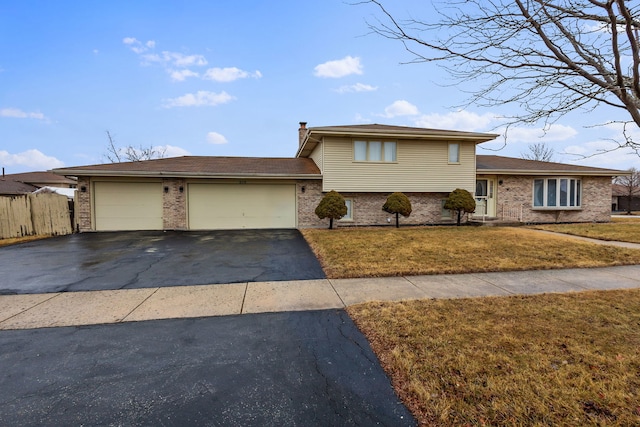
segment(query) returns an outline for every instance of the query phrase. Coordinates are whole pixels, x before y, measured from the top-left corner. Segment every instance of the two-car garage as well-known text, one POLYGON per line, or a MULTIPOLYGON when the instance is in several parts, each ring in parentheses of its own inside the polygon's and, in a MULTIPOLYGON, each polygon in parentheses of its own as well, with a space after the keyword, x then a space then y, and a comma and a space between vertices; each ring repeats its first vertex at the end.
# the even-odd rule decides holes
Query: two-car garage
POLYGON ((145 182, 117 181, 95 181, 93 185, 95 216, 95 230, 100 231, 127 230, 161 230, 165 228, 164 216, 169 215, 171 210, 184 211, 186 217, 182 223, 192 230, 231 229, 296 228, 296 186, 292 183, 253 183, 239 182, 231 183, 191 182, 181 187, 181 192, 186 190, 186 208, 172 205, 181 202, 173 197, 161 181, 145 182))

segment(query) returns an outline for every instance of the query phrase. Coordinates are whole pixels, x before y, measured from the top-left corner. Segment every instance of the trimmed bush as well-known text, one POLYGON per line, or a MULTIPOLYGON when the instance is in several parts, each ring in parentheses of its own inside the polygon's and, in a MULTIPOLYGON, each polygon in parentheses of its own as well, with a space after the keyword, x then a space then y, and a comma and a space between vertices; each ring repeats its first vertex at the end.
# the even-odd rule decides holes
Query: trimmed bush
POLYGON ((321 219, 330 218, 329 229, 333 228, 333 219, 339 219, 346 215, 348 210, 342 195, 332 189, 331 191, 324 196, 315 210, 316 215, 321 219))
POLYGON ((387 199, 385 203, 382 208, 386 212, 395 214, 396 218, 396 228, 400 227, 399 226, 399 215, 403 215, 405 217, 409 217, 412 211, 411 203, 408 197, 404 194, 400 192, 393 192, 387 199))
POLYGON ((472 213, 475 211, 476 203, 472 195, 467 190, 463 189, 456 189, 450 193, 444 205, 444 208, 457 212, 457 225, 459 226, 461 223, 461 219, 462 213, 472 213))

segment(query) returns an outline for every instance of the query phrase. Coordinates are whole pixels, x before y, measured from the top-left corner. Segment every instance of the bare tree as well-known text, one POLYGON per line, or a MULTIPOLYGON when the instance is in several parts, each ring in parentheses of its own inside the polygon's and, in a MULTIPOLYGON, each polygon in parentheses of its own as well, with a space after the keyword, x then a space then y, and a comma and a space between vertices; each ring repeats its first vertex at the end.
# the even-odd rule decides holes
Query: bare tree
POLYGON ((106 131, 108 139, 107 152, 105 155, 106 159, 112 163, 116 163, 128 161, 140 161, 154 159, 164 158, 166 153, 166 148, 156 147, 151 146, 147 147, 142 147, 136 148, 132 146, 123 147, 117 147, 111 134, 110 131, 106 131))
POLYGON ((545 143, 535 143, 533 144, 529 144, 528 147, 529 151, 521 154, 521 157, 524 159, 540 161, 549 162, 552 160, 555 153, 555 151, 545 143))
POLYGON ((569 112, 579 109, 592 110, 603 105, 626 111, 617 123, 624 123, 624 140, 617 141, 618 147, 630 147, 640 155, 640 142, 632 140, 628 129, 640 127, 640 47, 638 42, 640 26, 640 3, 622 0, 455 0, 435 4, 435 20, 397 19, 377 0, 367 0, 359 3, 374 3, 382 13, 382 17, 369 25, 374 32, 388 38, 399 40, 414 57, 413 62, 438 62, 459 83, 468 83, 472 89, 465 105, 497 106, 514 104, 522 108, 522 113, 509 117, 509 124, 531 124, 543 120, 546 126, 569 112))
POLYGON ((628 202, 626 208, 627 214, 631 214, 632 210, 633 200, 635 198, 640 198, 640 170, 634 169, 636 168, 632 168, 627 171, 631 174, 627 176, 622 176, 616 177, 614 183, 622 187, 623 191, 628 202))

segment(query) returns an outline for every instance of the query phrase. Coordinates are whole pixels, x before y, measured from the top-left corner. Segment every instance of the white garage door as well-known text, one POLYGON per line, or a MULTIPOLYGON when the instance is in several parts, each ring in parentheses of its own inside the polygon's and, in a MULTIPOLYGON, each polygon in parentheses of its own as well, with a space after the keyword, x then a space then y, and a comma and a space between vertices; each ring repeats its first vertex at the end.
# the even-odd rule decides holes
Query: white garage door
POLYGON ((162 187, 160 183, 95 182, 94 187, 96 230, 101 231, 132 230, 163 230, 162 209, 162 187))
POLYGON ((269 228, 295 228, 296 223, 295 196, 295 184, 188 184, 188 204, 189 228, 194 230, 203 229, 237 229, 246 228, 250 229, 269 228))

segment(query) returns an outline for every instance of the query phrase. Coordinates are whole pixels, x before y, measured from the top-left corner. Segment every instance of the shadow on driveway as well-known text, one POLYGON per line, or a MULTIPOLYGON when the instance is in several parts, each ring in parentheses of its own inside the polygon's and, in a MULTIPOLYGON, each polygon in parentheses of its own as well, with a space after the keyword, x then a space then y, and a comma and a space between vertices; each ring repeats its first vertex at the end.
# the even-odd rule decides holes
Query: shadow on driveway
POLYGON ((298 230, 226 230, 220 231, 115 232, 76 234, 29 242, 0 248, 0 294, 19 294, 100 290, 248 282, 318 279, 326 278, 319 263, 298 230))
POLYGON ((415 426, 415 420, 398 399, 370 347, 343 309, 309 312, 279 313, 178 320, 164 320, 84 327, 73 327, 0 332, 0 425, 112 425, 305 426, 415 426))

